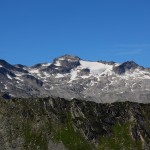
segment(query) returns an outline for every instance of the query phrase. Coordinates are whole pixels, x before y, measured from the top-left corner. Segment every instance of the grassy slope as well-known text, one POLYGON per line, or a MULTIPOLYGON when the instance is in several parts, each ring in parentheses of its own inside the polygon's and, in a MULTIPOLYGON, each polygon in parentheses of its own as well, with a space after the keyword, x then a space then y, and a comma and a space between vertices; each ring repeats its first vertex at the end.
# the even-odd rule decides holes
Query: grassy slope
MULTIPOLYGON (((111 135, 99 136, 99 145, 97 146, 85 139, 80 131, 81 130, 75 130, 73 121, 72 120, 72 116, 70 112, 70 109, 66 108, 66 114, 61 109, 51 110, 46 110, 44 104, 43 100, 39 100, 32 102, 27 100, 21 99, 23 100, 14 100, 9 102, 7 101, 0 101, 1 108, 0 109, 0 116, 4 116, 2 121, 6 123, 6 128, 10 128, 11 132, 7 133, 7 137, 9 144, 14 139, 18 137, 23 138, 23 149, 31 149, 36 150, 34 149, 47 150, 48 146, 49 139, 57 143, 62 142, 68 150, 90 150, 94 149, 103 150, 119 150, 123 149, 128 150, 133 149, 138 150, 142 150, 142 143, 138 140, 134 140, 131 135, 130 129, 132 125, 130 121, 123 124, 116 123, 116 124, 112 126, 112 131, 111 135), (50 118, 51 114, 52 115, 56 113, 58 113, 56 119, 50 118), (10 125, 7 123, 9 121, 10 125), (51 111, 50 115, 49 111, 51 111)), ((145 121, 149 126, 149 114, 147 115, 145 114, 149 113, 149 107, 143 105, 141 108, 145 121)))
POLYGON ((132 139, 131 134, 129 131, 130 125, 131 124, 127 123, 123 125, 116 124, 113 128, 113 132, 112 136, 108 137, 102 137, 101 136, 99 145, 98 149, 101 150, 123 150, 121 149, 128 150, 141 150, 142 148, 142 143, 140 141, 136 141, 132 139))

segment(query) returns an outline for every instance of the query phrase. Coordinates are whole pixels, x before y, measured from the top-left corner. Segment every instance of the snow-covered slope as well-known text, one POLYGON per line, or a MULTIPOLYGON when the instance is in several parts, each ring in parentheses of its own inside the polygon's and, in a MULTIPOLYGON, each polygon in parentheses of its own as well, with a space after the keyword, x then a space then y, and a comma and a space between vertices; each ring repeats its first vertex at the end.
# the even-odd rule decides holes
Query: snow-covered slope
POLYGON ((83 60, 80 61, 81 67, 82 69, 87 68, 91 71, 90 72, 93 76, 97 75, 101 75, 103 73, 108 71, 112 71, 113 66, 111 65, 103 64, 98 62, 94 62, 82 61, 83 60))
POLYGON ((80 99, 94 101, 100 103, 104 103, 108 102, 110 103, 118 101, 131 101, 145 103, 150 103, 150 73, 149 69, 139 66, 135 62, 131 61, 126 62, 122 64, 118 64, 113 62, 105 62, 101 61, 97 62, 93 62, 82 60, 78 57, 67 55, 65 55, 55 59, 52 63, 37 64, 31 67, 27 67, 22 65, 12 65, 2 60, 0 62, 0 87, 1 93, 7 93, 14 97, 29 97, 33 96, 38 97, 53 96, 60 97, 68 99, 78 98, 80 99))

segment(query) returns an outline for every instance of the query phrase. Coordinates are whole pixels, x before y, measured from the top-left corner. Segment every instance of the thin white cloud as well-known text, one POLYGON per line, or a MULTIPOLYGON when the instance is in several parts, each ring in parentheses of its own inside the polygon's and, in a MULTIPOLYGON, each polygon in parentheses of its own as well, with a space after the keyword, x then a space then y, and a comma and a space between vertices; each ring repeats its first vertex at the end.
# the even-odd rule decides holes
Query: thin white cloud
POLYGON ((150 48, 150 44, 117 44, 119 45, 115 45, 115 47, 126 48, 150 48))
POLYGON ((140 49, 136 50, 126 51, 121 51, 116 54, 118 55, 135 55, 139 54, 142 50, 138 50, 140 49))

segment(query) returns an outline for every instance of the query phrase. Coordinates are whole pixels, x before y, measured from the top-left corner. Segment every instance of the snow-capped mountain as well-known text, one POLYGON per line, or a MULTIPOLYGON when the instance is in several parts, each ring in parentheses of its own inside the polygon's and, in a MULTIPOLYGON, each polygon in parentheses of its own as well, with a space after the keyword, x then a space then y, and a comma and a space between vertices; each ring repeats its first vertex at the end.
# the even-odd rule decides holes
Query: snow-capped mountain
POLYGON ((132 61, 130 61, 120 64, 113 62, 98 61, 96 62, 87 61, 83 60, 78 57, 67 55, 65 55, 55 59, 52 63, 48 63, 38 64, 31 67, 24 66, 19 64, 17 65, 12 65, 3 60, 0 60, 0 86, 1 94, 6 93, 13 97, 45 97, 49 96, 65 98, 69 100, 76 98, 90 101, 94 101, 100 103, 110 103, 118 101, 130 101, 144 103, 150 103, 150 69, 142 67, 132 61))

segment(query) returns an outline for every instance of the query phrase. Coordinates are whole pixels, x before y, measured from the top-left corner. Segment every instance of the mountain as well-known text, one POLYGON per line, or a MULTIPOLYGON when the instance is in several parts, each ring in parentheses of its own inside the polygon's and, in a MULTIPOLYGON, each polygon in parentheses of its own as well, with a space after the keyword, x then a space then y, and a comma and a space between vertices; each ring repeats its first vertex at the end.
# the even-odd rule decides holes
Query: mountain
POLYGON ((14 97, 14 98, 23 97, 21 98, 37 97, 41 98, 50 96, 51 97, 60 97, 65 99, 70 100, 75 98, 80 99, 87 101, 93 101, 99 103, 108 103, 129 101, 133 102, 144 103, 150 103, 150 69, 140 66, 133 61, 129 61, 119 64, 114 62, 96 61, 98 62, 87 61, 83 60, 76 56, 65 55, 58 58, 54 59, 52 63, 40 63, 30 67, 25 66, 20 64, 12 65, 7 62, 3 60, 0 60, 0 90, 2 95, 7 98, 14 97))
POLYGON ((114 62, 99 61, 95 62, 87 61, 83 60, 76 56, 65 55, 55 59, 50 63, 40 63, 30 67, 20 64, 12 65, 4 60, 0 60, 0 134, 0 150, 74 150, 150 150, 150 69, 140 66, 132 61, 128 61, 121 64, 114 62))
POLYGON ((0 149, 3 150, 150 150, 150 104, 144 104, 128 102, 119 102, 111 104, 105 104, 79 100, 75 99, 70 101, 60 98, 17 98, 9 100, 0 100, 0 149))

